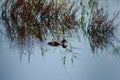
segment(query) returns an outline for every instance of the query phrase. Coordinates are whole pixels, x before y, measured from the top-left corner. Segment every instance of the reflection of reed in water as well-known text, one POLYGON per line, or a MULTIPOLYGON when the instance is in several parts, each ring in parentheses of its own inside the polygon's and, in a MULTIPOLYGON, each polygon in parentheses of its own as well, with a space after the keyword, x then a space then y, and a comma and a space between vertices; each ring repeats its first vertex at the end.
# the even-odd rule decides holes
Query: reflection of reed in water
MULTIPOLYGON (((61 2, 58 0, 48 0, 50 1, 42 0, 37 0, 39 1, 33 0, 17 0, 8 1, 10 0, 5 0, 4 4, 3 5, 2 18, 5 24, 5 26, 7 37, 11 42, 17 44, 18 47, 21 48, 24 46, 34 45, 34 42, 31 42, 35 39, 39 39, 40 42, 46 42, 46 41, 51 39, 60 40, 67 36, 67 38, 71 38, 72 35, 73 37, 75 33, 76 34, 79 27, 79 24, 77 20, 76 19, 76 14, 79 9, 79 6, 75 6, 76 1, 71 2, 68 0, 63 1, 63 0, 61 2), (76 32, 72 31, 75 30, 76 32)), ((63 43, 55 42, 58 43, 64 48, 68 47, 63 43)))
POLYGON ((78 6, 74 6, 76 2, 70 3, 69 0, 63 1, 61 3, 58 1, 50 0, 50 2, 42 1, 34 1, 27 0, 29 1, 19 0, 15 1, 13 0, 12 2, 7 0, 4 3, 2 14, 2 17, 6 25, 7 36, 11 39, 11 41, 17 40, 20 45, 26 44, 24 42, 29 39, 34 38, 34 39, 37 38, 41 41, 43 41, 47 40, 51 37, 58 40, 63 37, 61 36, 66 36, 70 37, 74 35, 73 34, 74 32, 70 30, 76 30, 79 28, 79 24, 77 20, 76 19, 75 15, 79 8, 78 6), (69 4, 71 6, 66 6, 69 4), (11 8, 8 8, 9 7, 11 8))
MULTIPOLYGON (((86 8, 81 1, 81 4, 76 6, 76 2, 75 1, 71 2, 68 2, 71 0, 62 0, 59 2, 60 0, 49 0, 48 2, 45 0, 37 0, 39 1, 31 0, 11 0, 13 1, 6 0, 3 5, 2 18, 5 24, 5 26, 7 37, 11 42, 12 43, 16 43, 19 48, 23 48, 23 46, 28 46, 30 50, 34 44, 34 42, 33 41, 37 39, 41 42, 45 42, 48 40, 54 39, 57 40, 49 42, 48 45, 53 46, 61 46, 64 48, 66 48, 68 46, 63 43, 65 42, 57 42, 56 41, 60 41, 65 37, 68 41, 71 37, 77 38, 75 37, 80 38, 79 35, 79 28, 83 28, 87 34, 86 34, 90 43, 93 53, 94 52, 99 48, 103 49, 108 47, 108 45, 110 45, 114 46, 113 42, 111 41, 115 39, 115 32, 117 24, 116 26, 114 22, 114 21, 119 13, 114 16, 113 15, 113 19, 108 19, 108 15, 104 10, 103 8, 98 8, 94 0, 89 0, 89 5, 92 9, 90 15, 89 24, 88 22, 87 31, 86 29, 85 14, 89 13, 83 8, 86 8), (77 20, 76 19, 76 14, 82 4, 83 11, 81 13, 81 18, 77 20), (92 3, 93 1, 93 5, 92 3)), ((71 49, 67 51, 72 53, 71 49)), ((29 53, 32 51, 28 51, 29 53)), ((40 50, 43 51, 45 50, 40 50)))
POLYGON ((91 47, 93 52, 97 50, 99 47, 102 51, 104 48, 109 48, 107 47, 112 46, 114 49, 114 43, 112 42, 117 41, 117 39, 115 35, 115 31, 116 31, 118 26, 115 22, 116 17, 119 15, 119 11, 116 15, 114 15, 112 19, 109 19, 109 14, 106 12, 105 11, 103 8, 98 8, 98 6, 97 2, 95 2, 92 9, 91 16, 89 20, 88 26, 87 29, 87 33, 90 44, 91 47))

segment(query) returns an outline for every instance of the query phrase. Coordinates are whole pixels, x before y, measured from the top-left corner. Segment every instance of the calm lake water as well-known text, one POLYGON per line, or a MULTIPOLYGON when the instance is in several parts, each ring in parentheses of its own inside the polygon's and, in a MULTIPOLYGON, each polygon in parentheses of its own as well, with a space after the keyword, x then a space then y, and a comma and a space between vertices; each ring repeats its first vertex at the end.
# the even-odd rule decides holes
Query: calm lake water
MULTIPOLYGON (((111 53, 109 52, 103 52, 98 55, 94 55, 91 51, 87 40, 85 40, 83 36, 80 37, 83 37, 79 45, 78 44, 76 40, 73 44, 75 46, 79 46, 80 48, 80 50, 76 52, 80 54, 78 56, 79 58, 75 60, 73 64, 72 64, 70 60, 67 60, 66 64, 64 67, 61 60, 61 56, 60 51, 64 51, 64 49, 60 48, 61 49, 57 48, 57 50, 53 53, 54 48, 49 48, 52 49, 47 52, 46 52, 44 56, 41 55, 39 47, 41 45, 37 44, 35 47, 34 52, 31 56, 30 62, 28 62, 28 55, 23 55, 21 61, 20 60, 20 54, 18 54, 18 52, 19 50, 15 48, 12 48, 8 45, 10 44, 3 36, 0 40, 1 40, 0 47, 0 80, 72 80, 70 79, 75 80, 120 80, 120 57, 118 56, 112 56, 107 53, 111 53)), ((100 3, 102 6, 106 7, 106 3, 108 5, 107 9, 110 14, 112 14, 115 12, 120 10, 120 0, 101 0, 100 3)), ((119 19, 120 21, 120 15, 118 18, 119 20, 116 22, 120 22, 119 19)), ((3 26, 1 21, 0 23, 0 27, 3 26)), ((0 6, 2 1, 3 0, 0 0, 0 6)), ((0 12, 1 14, 1 9, 0 12)), ((0 18, 1 20, 1 16, 0 18)), ((69 55, 68 56, 69 58, 69 55)))

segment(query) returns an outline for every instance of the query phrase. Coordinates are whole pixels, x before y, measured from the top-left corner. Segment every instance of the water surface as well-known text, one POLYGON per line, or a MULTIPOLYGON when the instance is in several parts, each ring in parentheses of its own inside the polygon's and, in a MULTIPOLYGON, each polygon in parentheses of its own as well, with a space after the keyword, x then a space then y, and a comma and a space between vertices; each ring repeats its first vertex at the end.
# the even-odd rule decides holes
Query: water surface
MULTIPOLYGON (((39 46, 41 45, 37 44, 34 49, 34 54, 31 55, 31 58, 29 63, 28 60, 28 55, 23 55, 21 61, 20 58, 20 54, 18 54, 19 49, 13 48, 10 47, 10 43, 6 40, 7 39, 1 38, 0 49, 0 80, 71 80, 69 79, 76 80, 120 80, 120 76, 119 78, 120 72, 120 60, 119 56, 114 56, 107 54, 111 52, 103 51, 105 52, 98 52, 101 54, 97 55, 92 54, 92 52, 90 48, 87 39, 86 41, 82 35, 81 38, 82 39, 79 45, 77 41, 72 44, 75 46, 79 46, 80 48, 81 49, 76 52, 79 53, 79 58, 75 60, 76 61, 72 64, 70 60, 67 60, 66 64, 64 67, 61 59, 61 55, 60 51, 64 51, 66 49, 59 48, 53 53, 54 48, 49 47, 52 49, 47 52, 46 52, 44 56, 41 56, 41 52, 39 46)), ((119 5, 120 5, 120 1, 118 0, 107 0, 105 1, 103 0, 99 2, 105 7, 106 3, 107 3, 108 7, 108 12, 111 14, 118 10, 120 10, 119 5)), ((3 26, 2 23, 0 26, 3 26)), ((69 55, 68 56, 69 58, 69 55)))

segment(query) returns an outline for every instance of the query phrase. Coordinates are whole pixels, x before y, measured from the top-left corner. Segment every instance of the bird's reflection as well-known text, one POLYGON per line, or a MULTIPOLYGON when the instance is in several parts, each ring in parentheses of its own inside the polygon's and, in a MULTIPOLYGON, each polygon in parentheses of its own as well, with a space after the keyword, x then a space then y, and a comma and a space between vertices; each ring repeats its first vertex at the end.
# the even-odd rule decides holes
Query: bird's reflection
POLYGON ((48 45, 51 46, 55 47, 62 46, 64 48, 66 48, 68 45, 68 41, 67 43, 66 39, 64 39, 60 42, 58 41, 54 41, 48 42, 48 45))
POLYGON ((61 40, 56 40, 46 41, 42 42, 37 39, 38 40, 34 40, 34 45, 38 45, 40 48, 44 48, 47 47, 45 48, 49 47, 53 47, 57 48, 61 47, 64 48, 68 48, 68 41, 65 39, 64 39, 60 41, 61 40))

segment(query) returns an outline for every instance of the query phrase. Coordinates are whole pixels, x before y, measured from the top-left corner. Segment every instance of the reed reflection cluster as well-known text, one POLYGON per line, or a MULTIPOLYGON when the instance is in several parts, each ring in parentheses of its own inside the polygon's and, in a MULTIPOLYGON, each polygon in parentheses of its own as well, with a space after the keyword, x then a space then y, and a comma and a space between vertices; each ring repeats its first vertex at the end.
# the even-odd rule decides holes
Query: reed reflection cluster
MULTIPOLYGON (((97 0, 89 0, 86 7, 82 0, 78 3, 77 4, 77 0, 5 0, 5 1, 2 8, 2 17, 5 27, 6 31, 6 35, 9 40, 13 43, 17 44, 17 45, 21 50, 22 48, 22 53, 20 54, 24 53, 24 46, 26 46, 26 48, 30 50, 26 51, 31 55, 33 44, 34 46, 34 42, 31 40, 37 39, 41 42, 54 39, 55 40, 60 40, 60 42, 63 38, 67 38, 67 40, 71 39, 69 38, 80 39, 80 32, 82 29, 84 33, 85 31, 87 37, 89 41, 89 43, 93 53, 94 53, 99 49, 103 50, 105 47, 106 49, 110 46, 115 47, 113 42, 118 39, 115 36, 118 25, 115 22, 116 18, 119 14, 119 11, 116 15, 110 16, 104 9, 104 8, 99 7, 97 0), (76 16, 77 13, 80 16, 76 16), (85 20, 88 19, 90 20, 85 20), (88 26, 87 24, 88 22, 88 26)), ((71 53, 73 49, 73 47, 69 47, 69 49, 66 49, 66 51, 71 53)), ((42 54, 43 54, 46 49, 41 48, 42 54)), ((73 63, 73 58, 71 60, 73 63)), ((78 46, 80 45, 78 44, 77 44, 78 46)))
POLYGON ((91 12, 91 17, 90 17, 87 29, 87 33, 90 44, 91 47, 93 52, 96 51, 97 51, 98 47, 99 48, 102 50, 111 46, 114 48, 115 47, 114 45, 114 41, 117 41, 118 40, 115 34, 116 34, 117 30, 119 26, 115 21, 116 18, 118 17, 119 13, 118 11, 115 15, 111 16, 107 13, 108 12, 103 9, 105 8, 102 8, 98 7, 98 3, 96 1, 93 5, 91 12))
POLYGON ((56 0, 20 0, 11 0, 13 1, 6 0, 4 3, 2 14, 2 17, 6 24, 6 27, 7 35, 10 39, 12 41, 17 40, 20 45, 24 45, 25 40, 29 40, 32 38, 36 38, 40 40, 40 41, 44 41, 49 39, 51 37, 55 39, 55 38, 59 39, 66 36, 69 37, 73 36, 73 33, 75 33, 71 30, 76 30, 79 28, 79 24, 77 20, 75 15, 79 8, 78 6, 75 6, 75 2, 73 1, 71 4, 70 0, 65 0, 67 1, 61 0, 62 1, 56 0))

